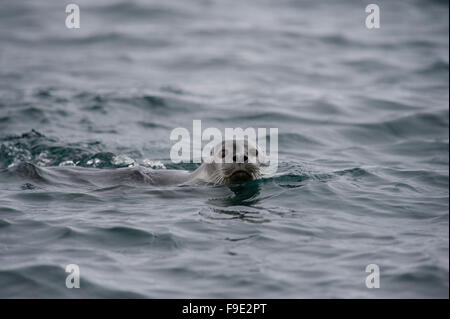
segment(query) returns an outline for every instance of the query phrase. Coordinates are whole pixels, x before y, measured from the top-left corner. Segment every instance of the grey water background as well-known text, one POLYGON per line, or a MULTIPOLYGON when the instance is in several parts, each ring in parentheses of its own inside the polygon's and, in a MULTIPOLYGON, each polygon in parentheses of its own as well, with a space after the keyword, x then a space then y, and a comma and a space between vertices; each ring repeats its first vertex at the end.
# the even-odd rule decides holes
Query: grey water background
POLYGON ((373 31, 365 27, 367 1, 199 1, 75 1, 81 8, 81 29, 71 31, 65 27, 65 1, 1 1, 0 6, 0 297, 64 298, 129 297, 176 298, 213 297, 244 298, 449 298, 449 26, 447 1, 377 1, 381 9, 381 28, 373 31), (202 127, 279 127, 279 168, 276 176, 239 186, 205 186, 161 187, 120 184, 107 188, 77 185, 47 177, 42 167, 73 165, 103 169, 139 165, 161 169, 195 169, 197 164, 173 164, 170 160, 170 131, 176 127, 191 128, 193 119, 202 119, 202 127), (66 289, 65 265, 78 264, 81 272, 81 289, 66 289), (381 288, 366 289, 366 265, 374 263, 381 267, 381 288), (24 162, 34 165, 44 184, 15 173, 13 168, 24 162))

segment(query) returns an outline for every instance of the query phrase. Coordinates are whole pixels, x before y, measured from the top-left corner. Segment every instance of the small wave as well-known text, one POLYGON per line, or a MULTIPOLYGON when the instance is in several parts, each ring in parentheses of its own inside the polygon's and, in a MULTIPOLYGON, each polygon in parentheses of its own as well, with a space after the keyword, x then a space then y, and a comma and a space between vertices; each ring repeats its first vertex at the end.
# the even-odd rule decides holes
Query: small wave
POLYGON ((170 128, 166 125, 159 123, 152 122, 148 121, 139 121, 138 124, 143 127, 145 128, 156 129, 167 129, 170 128))
POLYGON ((155 169, 166 169, 166 166, 160 161, 154 161, 146 159, 144 159, 142 165, 148 167, 155 169))
MULTIPOLYGON (((6 136, 0 140, 0 168, 12 167, 24 162, 40 166, 74 166, 104 168, 116 168, 134 166, 138 164, 137 160, 126 154, 116 154, 109 152, 98 151, 103 149, 103 145, 97 141, 85 143, 72 143, 64 144, 53 138, 49 138, 34 130, 18 136, 6 136)), ((153 163, 149 160, 145 159, 143 165, 149 166, 162 167, 157 162, 153 163)))
POLYGON ((5 228, 11 225, 12 224, 7 221, 2 219, 0 219, 0 220, 0 228, 5 228))
POLYGON ((10 167, 8 171, 12 174, 20 176, 24 178, 33 180, 39 182, 47 182, 47 181, 43 176, 41 169, 35 165, 32 164, 27 162, 23 162, 25 163, 20 163, 11 167, 10 167))
POLYGON ((263 223, 271 221, 264 216, 262 216, 260 211, 256 209, 252 209, 248 207, 233 206, 228 208, 214 208, 214 207, 202 209, 199 213, 202 216, 208 219, 215 220, 235 220, 258 224, 263 223))
POLYGON ((416 71, 417 74, 424 75, 431 75, 442 74, 442 76, 448 79, 449 73, 449 63, 445 61, 440 60, 435 62, 434 62, 427 66, 420 69, 416 71))
POLYGON ((292 148, 292 145, 303 145, 306 147, 319 147, 323 146, 323 143, 313 137, 298 133, 280 133, 282 134, 278 134, 278 141, 283 145, 290 145, 292 148))
POLYGON ((124 291, 120 289, 109 288, 107 284, 97 283, 90 279, 89 275, 84 274, 80 282, 83 289, 67 289, 65 282, 67 274, 63 265, 43 264, 33 264, 24 266, 17 266, 13 268, 4 268, 0 270, 0 286, 9 288, 8 290, 0 289, 0 298, 96 298, 143 298, 144 296, 138 293, 124 291))
POLYGON ((97 227, 89 230, 77 235, 77 239, 81 236, 90 243, 95 243, 98 245, 104 245, 108 247, 120 248, 121 247, 131 247, 146 246, 154 248, 152 249, 170 250, 177 249, 182 245, 176 236, 170 233, 152 233, 145 230, 134 227, 120 226, 112 226, 114 227, 101 228, 97 227))
POLYGON ((339 131, 343 135, 361 143, 372 143, 376 142, 381 143, 391 142, 393 140, 398 140, 406 138, 417 137, 423 137, 441 135, 448 131, 448 110, 432 113, 417 113, 412 115, 408 115, 395 119, 391 119, 374 123, 353 124, 351 128, 340 128, 339 131))

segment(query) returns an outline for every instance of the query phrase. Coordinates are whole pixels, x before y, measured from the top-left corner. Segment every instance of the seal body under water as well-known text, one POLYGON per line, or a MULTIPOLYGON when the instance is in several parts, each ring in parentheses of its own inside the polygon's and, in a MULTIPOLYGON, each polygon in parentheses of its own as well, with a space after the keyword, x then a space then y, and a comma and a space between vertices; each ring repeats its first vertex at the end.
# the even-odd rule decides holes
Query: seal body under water
POLYGON ((256 179, 261 176, 260 168, 262 161, 257 147, 247 141, 232 140, 224 141, 212 148, 209 159, 193 172, 182 170, 155 170, 139 166, 127 168, 109 169, 86 168, 80 167, 37 167, 32 164, 24 163, 12 169, 18 174, 33 179, 37 179, 41 182, 64 185, 80 184, 101 187, 123 184, 146 184, 164 186, 197 183, 226 184, 241 183, 256 179))

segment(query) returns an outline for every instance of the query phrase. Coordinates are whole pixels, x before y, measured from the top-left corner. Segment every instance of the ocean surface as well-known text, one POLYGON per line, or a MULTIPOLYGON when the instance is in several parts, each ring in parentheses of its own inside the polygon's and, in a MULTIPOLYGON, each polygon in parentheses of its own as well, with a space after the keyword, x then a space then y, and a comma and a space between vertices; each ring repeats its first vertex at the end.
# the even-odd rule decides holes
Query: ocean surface
POLYGON ((66 29, 65 1, 14 1, 0 0, 0 298, 135 298, 449 298, 449 10, 447 1, 379 1, 381 29, 368 29, 365 25, 367 1, 214 1, 210 0, 174 1, 77 0, 81 13, 81 29, 66 29), (52 166, 118 168, 139 165, 156 169, 197 169, 198 163, 172 164, 170 132, 178 126, 192 130, 192 120, 202 120, 202 127, 279 128, 279 168, 275 176, 236 186, 214 186, 200 185, 163 187, 122 183, 108 187, 84 186, 67 180, 47 177, 52 166), (67 289, 65 267, 74 263, 80 268, 80 288, 67 289), (366 265, 377 264, 380 270, 380 288, 366 288, 366 265))

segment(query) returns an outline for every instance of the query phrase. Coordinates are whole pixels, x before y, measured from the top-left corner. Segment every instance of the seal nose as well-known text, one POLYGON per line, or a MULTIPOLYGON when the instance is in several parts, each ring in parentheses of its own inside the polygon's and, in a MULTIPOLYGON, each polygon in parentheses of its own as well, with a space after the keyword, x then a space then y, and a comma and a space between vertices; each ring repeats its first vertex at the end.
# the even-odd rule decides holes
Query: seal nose
MULTIPOLYGON (((237 162, 237 158, 235 154, 233 157, 233 162, 236 163, 237 162)), ((244 162, 246 163, 248 160, 248 156, 246 155, 244 155, 244 162)))

